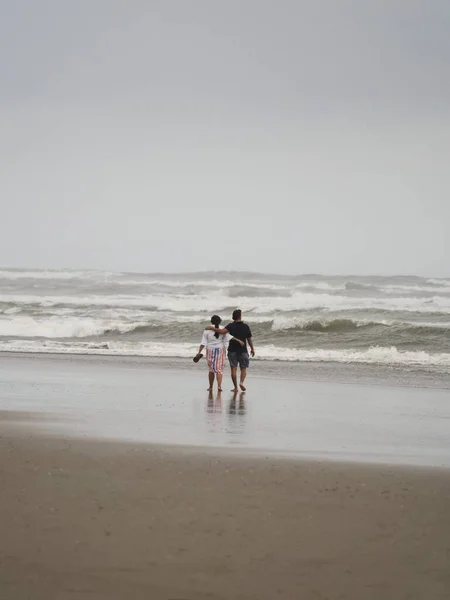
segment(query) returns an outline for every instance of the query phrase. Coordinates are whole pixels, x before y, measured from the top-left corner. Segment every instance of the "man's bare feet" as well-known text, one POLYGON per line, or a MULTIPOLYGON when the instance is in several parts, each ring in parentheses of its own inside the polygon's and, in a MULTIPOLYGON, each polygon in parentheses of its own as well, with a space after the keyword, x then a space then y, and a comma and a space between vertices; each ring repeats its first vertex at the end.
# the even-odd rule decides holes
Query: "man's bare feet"
POLYGON ((240 388, 242 391, 246 391, 246 388, 244 384, 242 383, 240 383, 240 388))
POLYGON ((235 388, 230 391, 234 392, 238 392, 239 391, 238 388, 235 388))

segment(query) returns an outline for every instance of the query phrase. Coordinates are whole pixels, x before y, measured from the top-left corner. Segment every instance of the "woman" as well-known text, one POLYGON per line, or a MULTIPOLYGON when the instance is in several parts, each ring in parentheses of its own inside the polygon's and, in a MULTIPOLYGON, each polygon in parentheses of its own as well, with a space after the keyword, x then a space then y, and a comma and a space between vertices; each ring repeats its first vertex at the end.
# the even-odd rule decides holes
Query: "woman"
MULTIPOLYGON (((213 389, 215 376, 217 379, 218 391, 222 391, 222 381, 225 358, 225 354, 226 348, 230 340, 234 340, 243 346, 244 342, 233 337, 229 333, 223 334, 205 329, 197 355, 194 359, 196 363, 201 356, 202 350, 206 347, 206 354, 209 370, 209 391, 213 389)), ((218 328, 222 320, 218 315, 211 316, 211 324, 218 328)))

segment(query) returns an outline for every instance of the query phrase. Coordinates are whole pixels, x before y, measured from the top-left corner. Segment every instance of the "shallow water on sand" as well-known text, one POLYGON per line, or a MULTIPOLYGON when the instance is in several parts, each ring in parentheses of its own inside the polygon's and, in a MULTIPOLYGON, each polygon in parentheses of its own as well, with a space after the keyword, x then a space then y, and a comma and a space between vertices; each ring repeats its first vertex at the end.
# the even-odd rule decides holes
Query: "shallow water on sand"
MULTIPOLYGON (((42 432, 83 437, 100 437, 149 443, 220 447, 255 453, 280 454, 296 457, 441 466, 450 466, 450 390, 343 383, 303 381, 293 379, 263 378, 249 374, 247 393, 232 394, 226 384, 222 394, 206 392, 206 371, 170 370, 138 362, 117 360, 104 362, 73 358, 31 357, 5 357, 0 360, 0 398, 2 410, 33 414, 37 417, 26 422, 42 432), (48 419, 49 413, 56 416, 54 423, 48 419)), ((226 373, 224 383, 230 384, 226 373)))

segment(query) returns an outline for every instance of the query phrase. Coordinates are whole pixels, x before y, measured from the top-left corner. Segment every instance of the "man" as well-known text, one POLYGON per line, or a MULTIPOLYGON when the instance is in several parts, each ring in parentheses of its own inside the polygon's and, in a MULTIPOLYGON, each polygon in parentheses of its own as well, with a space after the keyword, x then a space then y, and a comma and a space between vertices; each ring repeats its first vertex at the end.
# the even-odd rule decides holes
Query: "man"
POLYGON ((233 321, 224 328, 219 328, 211 326, 206 329, 212 330, 220 334, 224 334, 228 333, 238 339, 229 341, 228 352, 228 357, 231 369, 231 375, 234 386, 233 392, 238 392, 237 375, 237 368, 240 367, 240 381, 239 386, 242 391, 247 391, 244 384, 246 377, 249 364, 249 356, 247 346, 247 342, 250 347, 252 357, 256 356, 252 338, 252 334, 249 326, 242 321, 242 310, 236 309, 232 314, 233 321), (242 347, 237 340, 243 342, 242 347))

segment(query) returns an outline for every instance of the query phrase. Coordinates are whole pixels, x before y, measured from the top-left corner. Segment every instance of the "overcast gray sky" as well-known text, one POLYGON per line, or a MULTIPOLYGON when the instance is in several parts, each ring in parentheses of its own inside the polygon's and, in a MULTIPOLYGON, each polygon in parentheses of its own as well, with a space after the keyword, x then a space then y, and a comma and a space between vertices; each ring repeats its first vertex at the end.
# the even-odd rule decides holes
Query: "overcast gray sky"
POLYGON ((94 268, 143 271, 238 269, 296 273, 306 272, 450 275, 450 2, 446 0, 191 0, 0 0, 0 265, 17 267, 94 268))

